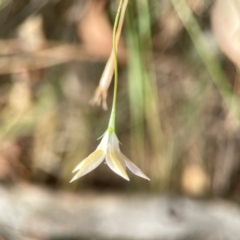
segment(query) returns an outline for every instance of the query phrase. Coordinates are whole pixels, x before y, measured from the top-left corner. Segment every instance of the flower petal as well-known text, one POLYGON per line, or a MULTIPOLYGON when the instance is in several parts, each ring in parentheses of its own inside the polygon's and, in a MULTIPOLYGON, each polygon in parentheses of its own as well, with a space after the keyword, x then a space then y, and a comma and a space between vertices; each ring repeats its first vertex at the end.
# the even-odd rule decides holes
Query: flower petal
POLYGON ((108 147, 106 157, 106 161, 111 170, 125 179, 129 181, 129 178, 126 172, 125 167, 126 169, 124 162, 119 153, 121 152, 117 150, 116 150, 110 145, 108 145, 108 147))
POLYGON ((123 160, 124 160, 127 167, 132 173, 138 176, 148 180, 150 181, 150 180, 136 165, 132 162, 121 152, 120 153, 120 154, 123 160))
POLYGON ((104 159, 105 155, 104 151, 100 149, 97 149, 79 164, 73 171, 74 172, 78 171, 78 173, 74 176, 70 182, 72 182, 81 177, 85 175, 96 168, 97 167, 101 164, 104 159))
POLYGON ((99 145, 98 145, 97 149, 101 149, 102 150, 105 152, 107 151, 107 149, 109 138, 109 133, 110 135, 109 131, 107 131, 103 134, 102 139, 99 145))
POLYGON ((85 162, 87 158, 83 160, 76 166, 72 172, 73 173, 77 172, 82 166, 85 162))
POLYGON ((110 145, 116 150, 120 151, 118 138, 117 137, 114 131, 113 133, 111 133, 109 141, 110 145))

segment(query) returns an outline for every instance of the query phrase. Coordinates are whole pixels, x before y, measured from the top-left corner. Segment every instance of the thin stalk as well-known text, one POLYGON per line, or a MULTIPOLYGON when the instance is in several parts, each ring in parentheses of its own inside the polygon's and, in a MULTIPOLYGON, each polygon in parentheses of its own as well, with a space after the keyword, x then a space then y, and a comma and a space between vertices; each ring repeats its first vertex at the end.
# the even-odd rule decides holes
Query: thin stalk
POLYGON ((139 12, 137 17, 135 11, 140 4, 142 7, 142 1, 132 0, 128 10, 126 21, 127 25, 126 37, 128 49, 128 87, 130 114, 130 143, 132 151, 131 152, 131 158, 137 159, 137 163, 142 167, 144 166, 145 162, 144 160, 146 156, 145 139, 145 121, 144 110, 145 92, 144 88, 145 76, 144 77, 145 70, 145 66, 143 63, 143 52, 140 45, 144 45, 142 37, 139 30, 139 25, 141 28, 141 21, 143 16, 139 12))
POLYGON ((116 107, 117 92, 118 82, 118 72, 117 53, 117 49, 116 36, 119 19, 123 4, 124 0, 120 0, 120 2, 118 8, 118 9, 115 20, 113 32, 113 44, 114 62, 114 91, 112 108, 109 122, 108 129, 112 131, 115 131, 115 125, 116 107))

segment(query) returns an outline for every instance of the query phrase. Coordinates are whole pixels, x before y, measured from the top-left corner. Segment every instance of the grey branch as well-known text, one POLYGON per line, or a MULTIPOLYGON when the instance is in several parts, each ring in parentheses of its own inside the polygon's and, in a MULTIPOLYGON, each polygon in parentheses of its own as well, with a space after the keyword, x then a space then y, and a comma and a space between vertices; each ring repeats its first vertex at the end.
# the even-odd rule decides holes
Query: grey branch
POLYGON ((22 185, 9 188, 0 187, 0 236, 5 236, 9 240, 44 239, 58 238, 65 239, 75 238, 94 239, 128 239, 149 240, 153 239, 176 240, 188 239, 235 240, 240 239, 240 211, 238 207, 226 202, 220 201, 207 201, 191 200, 187 198, 180 197, 133 194, 106 194, 82 193, 76 194, 50 190, 26 185, 22 185))

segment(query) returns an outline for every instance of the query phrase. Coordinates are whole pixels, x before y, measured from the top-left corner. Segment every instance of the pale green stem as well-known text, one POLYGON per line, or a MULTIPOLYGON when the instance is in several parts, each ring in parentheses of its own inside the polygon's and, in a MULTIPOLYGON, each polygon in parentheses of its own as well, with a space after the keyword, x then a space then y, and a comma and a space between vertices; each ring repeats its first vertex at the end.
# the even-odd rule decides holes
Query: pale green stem
POLYGON ((123 4, 124 0, 120 0, 120 2, 118 8, 118 9, 115 20, 113 32, 113 44, 114 62, 114 71, 115 69, 114 76, 114 91, 112 108, 109 122, 108 129, 112 131, 115 131, 115 125, 116 107, 117 92, 118 82, 118 68, 117 57, 116 34, 119 21, 119 19, 123 4))

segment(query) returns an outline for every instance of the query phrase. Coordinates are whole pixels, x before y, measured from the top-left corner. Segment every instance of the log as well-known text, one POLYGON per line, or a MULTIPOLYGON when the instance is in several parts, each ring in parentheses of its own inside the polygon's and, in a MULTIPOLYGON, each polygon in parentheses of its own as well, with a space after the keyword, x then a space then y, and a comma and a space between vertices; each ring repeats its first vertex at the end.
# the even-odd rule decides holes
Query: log
POLYGON ((11 187, 0 186, 0 235, 3 239, 16 240, 39 239, 130 239, 146 240, 157 239, 171 240, 196 239, 214 240, 216 239, 232 240, 236 240, 240 239, 240 208, 232 203, 217 200, 195 200, 184 197, 164 195, 136 194, 126 193, 116 194, 110 193, 106 194, 88 193, 80 193, 76 194, 72 193, 47 189, 29 185, 23 184, 11 187))

